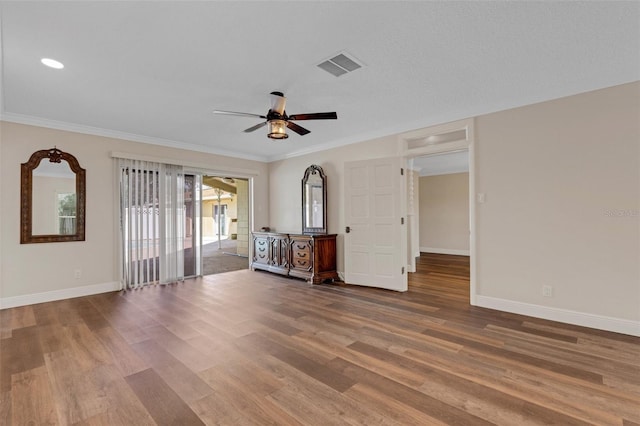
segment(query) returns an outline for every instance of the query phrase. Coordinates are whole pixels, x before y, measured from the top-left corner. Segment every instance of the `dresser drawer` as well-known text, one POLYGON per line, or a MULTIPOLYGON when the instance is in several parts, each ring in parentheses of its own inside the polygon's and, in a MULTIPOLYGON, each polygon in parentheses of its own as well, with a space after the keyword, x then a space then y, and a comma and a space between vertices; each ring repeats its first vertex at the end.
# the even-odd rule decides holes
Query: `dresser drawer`
POLYGON ((294 258, 309 259, 312 253, 311 246, 309 241, 303 241, 295 240, 291 242, 291 249, 292 257, 294 258))
POLYGON ((309 240, 305 239, 300 239, 296 238, 291 240, 290 244, 291 256, 291 266, 296 269, 303 270, 309 270, 313 267, 312 248, 309 240))
POLYGON ((270 272, 304 279, 315 284, 338 279, 336 268, 336 234, 308 235, 267 232, 253 232, 253 253, 251 265, 252 270, 265 270, 270 272))
POLYGON ((307 257, 306 258, 298 257, 294 257, 292 260, 292 267, 298 269, 309 270, 312 266, 312 260, 307 257))
POLYGON ((269 243, 268 238, 254 238, 254 262, 265 264, 269 264, 269 243))

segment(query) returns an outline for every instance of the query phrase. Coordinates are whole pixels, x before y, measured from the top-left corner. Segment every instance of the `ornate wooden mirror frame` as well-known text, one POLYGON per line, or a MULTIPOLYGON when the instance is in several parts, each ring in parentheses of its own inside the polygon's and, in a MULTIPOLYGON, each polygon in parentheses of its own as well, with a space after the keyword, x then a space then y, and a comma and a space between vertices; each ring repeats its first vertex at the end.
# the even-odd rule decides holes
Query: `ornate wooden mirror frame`
POLYGON ((316 165, 311 165, 306 170, 302 182, 302 234, 327 234, 327 188, 326 177, 321 167, 316 165))
POLYGON ((78 241, 85 241, 85 214, 86 192, 86 179, 85 170, 79 164, 75 157, 56 148, 45 150, 41 150, 32 154, 28 162, 21 164, 21 223, 20 240, 21 244, 78 241), (75 219, 75 232, 67 234, 52 234, 33 235, 33 228, 33 172, 40 164, 43 159, 47 159, 52 163, 60 163, 65 160, 75 175, 75 200, 76 204, 75 219))

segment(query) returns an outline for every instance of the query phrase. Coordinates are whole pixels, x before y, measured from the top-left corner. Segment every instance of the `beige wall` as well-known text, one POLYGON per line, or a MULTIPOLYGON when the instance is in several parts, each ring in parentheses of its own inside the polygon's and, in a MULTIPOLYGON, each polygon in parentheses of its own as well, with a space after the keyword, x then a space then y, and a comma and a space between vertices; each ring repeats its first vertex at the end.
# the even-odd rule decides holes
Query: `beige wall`
POLYGON ((116 248, 116 200, 114 188, 114 167, 110 152, 115 151, 173 159, 177 161, 211 165, 212 170, 237 169, 252 169, 259 175, 254 179, 255 195, 254 213, 257 223, 268 223, 267 163, 233 158, 102 137, 5 122, 1 122, 0 147, 1 169, 2 173, 0 207, 2 213, 0 250, 2 254, 0 261, 0 297, 5 298, 85 286, 91 286, 118 281, 115 258, 116 248), (36 244, 19 244, 20 164, 28 160, 33 151, 54 147, 73 154, 87 173, 86 226, 86 242, 76 242, 36 244), (82 270, 81 279, 75 279, 73 273, 77 268, 82 270))
POLYGON ((420 250, 424 252, 459 254, 469 254, 469 176, 468 172, 442 175, 420 177, 419 190, 419 218, 420 250))
POLYGON ((269 226, 279 232, 300 233, 302 229, 301 198, 301 181, 307 167, 313 164, 321 166, 327 177, 327 191, 328 232, 338 234, 337 241, 337 271, 343 271, 343 253, 344 247, 343 234, 345 226, 344 217, 342 213, 344 204, 343 193, 344 180, 343 175, 345 161, 369 159, 393 156, 397 155, 396 137, 388 137, 354 144, 280 161, 273 162, 269 164, 270 223, 261 224, 256 220, 255 227, 269 226))
POLYGON ((237 244, 236 246, 237 254, 243 256, 249 256, 249 209, 250 205, 249 194, 249 184, 248 180, 236 180, 237 194, 237 224, 236 228, 237 236, 237 244))
POLYGON ((478 117, 476 121, 476 192, 486 194, 486 203, 477 205, 477 239, 478 293, 487 296, 631 320, 640 320, 640 82, 611 88, 478 117), (553 298, 542 298, 541 285, 554 286, 553 298))
MULTIPOLYGON (((475 177, 477 192, 486 192, 486 203, 477 205, 477 295, 507 301, 514 306, 536 306, 631 321, 640 321, 640 247, 639 200, 640 82, 628 84, 483 116, 476 118, 475 147, 475 177), (554 286, 554 297, 542 298, 541 291, 542 284, 554 286)), ((338 270, 343 272, 343 162, 398 155, 397 140, 395 136, 360 143, 295 158, 270 163, 270 225, 278 230, 299 232, 301 226, 300 211, 300 180, 307 166, 314 163, 323 167, 328 177, 329 232, 338 234, 338 270)))
MULTIPOLYGON (((486 203, 476 205, 477 277, 477 299, 509 301, 512 306, 534 306, 623 321, 640 321, 640 82, 628 84, 483 116, 475 119, 475 192, 486 194, 486 203), (554 297, 542 298, 541 285, 552 285, 554 297)), ((113 150, 168 157, 242 168, 255 168, 261 176, 254 181, 254 230, 267 225, 284 233, 301 231, 301 177, 310 163, 322 166, 328 177, 328 224, 330 233, 338 233, 338 270, 343 271, 343 179, 344 162, 399 155, 396 135, 267 164, 2 122, 0 153, 2 172, 0 214, 2 297, 18 295, 118 280, 115 272, 115 223, 113 187, 104 183, 113 181, 113 167, 108 153, 113 150), (33 151, 55 145, 74 154, 87 170, 87 242, 19 245, 19 164, 27 160, 33 151), (83 268, 82 280, 73 280, 73 269, 83 268)))

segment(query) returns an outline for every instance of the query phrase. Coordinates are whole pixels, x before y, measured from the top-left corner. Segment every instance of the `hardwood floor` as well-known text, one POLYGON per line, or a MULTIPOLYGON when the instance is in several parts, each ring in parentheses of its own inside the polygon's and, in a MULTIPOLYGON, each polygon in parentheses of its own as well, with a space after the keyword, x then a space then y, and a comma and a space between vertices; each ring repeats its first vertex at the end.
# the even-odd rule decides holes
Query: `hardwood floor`
POLYGON ((487 424, 514 425, 640 425, 640 338, 579 327, 468 306, 468 257, 424 254, 410 280, 410 291, 403 293, 340 285, 311 286, 302 281, 246 270, 220 274, 179 284, 122 293, 111 293, 0 311, 0 425, 187 425, 210 424, 233 425, 476 425, 487 424))

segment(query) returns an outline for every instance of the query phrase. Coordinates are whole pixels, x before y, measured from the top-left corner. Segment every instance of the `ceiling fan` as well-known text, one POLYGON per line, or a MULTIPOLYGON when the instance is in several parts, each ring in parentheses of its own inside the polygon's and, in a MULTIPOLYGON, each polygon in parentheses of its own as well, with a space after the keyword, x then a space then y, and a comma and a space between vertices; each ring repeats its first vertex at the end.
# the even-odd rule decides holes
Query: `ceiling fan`
POLYGON ((310 131, 292 122, 292 121, 307 120, 332 119, 337 119, 337 112, 331 112, 311 113, 287 115, 285 109, 286 99, 282 92, 275 91, 270 93, 271 99, 271 107, 266 115, 228 111, 214 110, 215 114, 233 115, 251 117, 256 117, 266 119, 266 121, 245 129, 243 132, 250 133, 268 124, 268 137, 272 139, 284 139, 288 138, 286 131, 287 127, 301 136, 310 133, 310 131))

